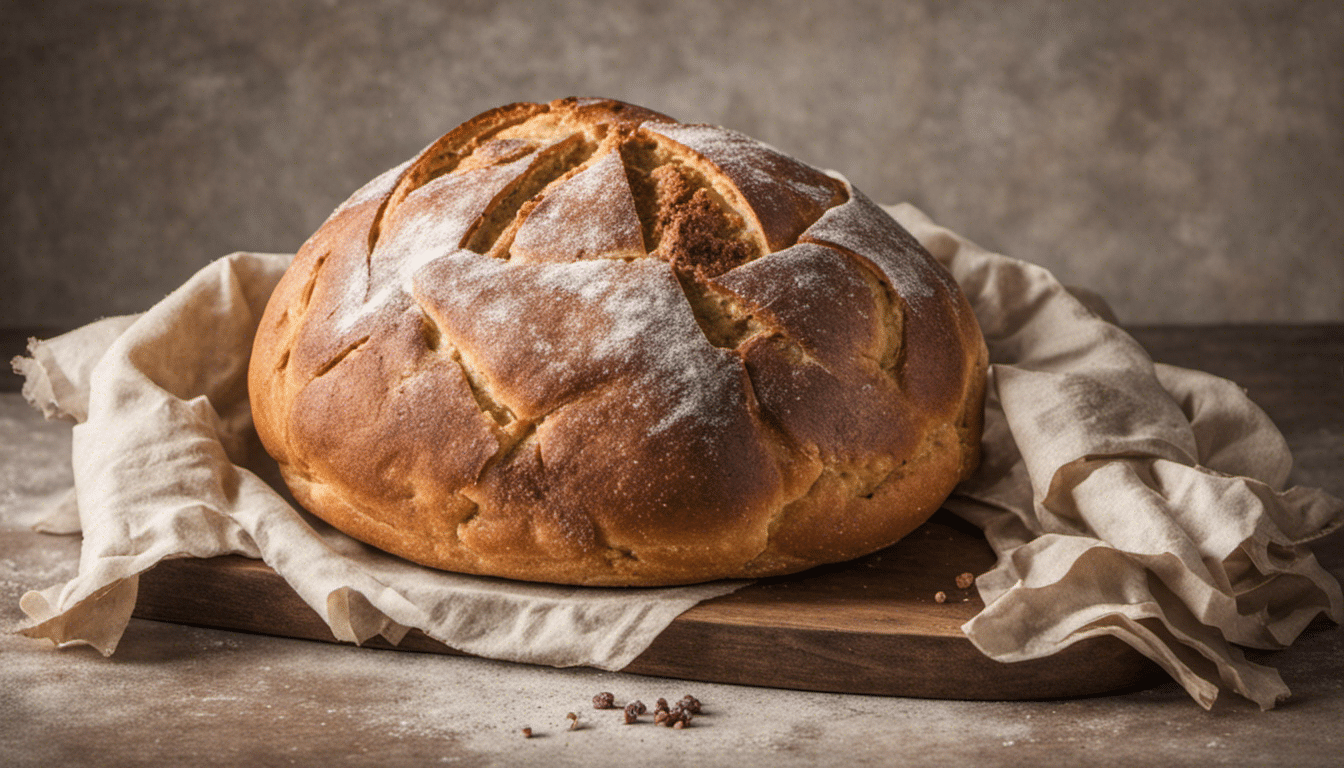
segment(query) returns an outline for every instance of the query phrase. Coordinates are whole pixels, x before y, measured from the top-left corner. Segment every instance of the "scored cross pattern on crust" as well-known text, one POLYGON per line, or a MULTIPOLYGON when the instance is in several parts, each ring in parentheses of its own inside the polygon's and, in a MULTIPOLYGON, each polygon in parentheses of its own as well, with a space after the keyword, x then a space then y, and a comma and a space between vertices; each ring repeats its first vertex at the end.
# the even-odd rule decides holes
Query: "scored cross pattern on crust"
POLYGON ((977 462, 986 352, 973 316, 951 277, 888 215, 840 177, 820 172, 740 133, 685 123, 610 99, 567 99, 502 107, 472 119, 356 193, 306 243, 269 303, 254 350, 249 384, 258 431, 301 504, 350 535, 423 564, 464 572, 576 584, 643 585, 778 574, 849 558, 889 545, 926 519, 977 462))

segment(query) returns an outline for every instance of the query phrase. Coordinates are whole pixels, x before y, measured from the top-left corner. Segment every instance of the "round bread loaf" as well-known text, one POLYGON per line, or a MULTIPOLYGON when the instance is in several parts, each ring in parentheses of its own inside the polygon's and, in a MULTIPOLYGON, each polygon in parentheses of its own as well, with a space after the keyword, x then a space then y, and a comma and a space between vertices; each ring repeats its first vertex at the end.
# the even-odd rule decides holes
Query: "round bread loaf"
POLYGON ((890 545, 925 521, 978 462, 986 362, 985 346, 967 301, 946 271, 885 212, 847 183, 729 129, 685 123, 616 100, 574 99, 504 106, 475 117, 357 192, 305 243, 269 301, 254 344, 248 381, 256 429, 300 504, 356 539, 429 567, 517 579, 588 585, 659 585, 782 574, 862 555, 890 545))

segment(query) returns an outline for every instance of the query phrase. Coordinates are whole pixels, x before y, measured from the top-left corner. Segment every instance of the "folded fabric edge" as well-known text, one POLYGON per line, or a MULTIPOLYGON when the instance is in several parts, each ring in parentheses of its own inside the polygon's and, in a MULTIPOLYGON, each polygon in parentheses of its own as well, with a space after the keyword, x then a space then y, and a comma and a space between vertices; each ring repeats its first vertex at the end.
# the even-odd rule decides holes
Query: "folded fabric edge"
POLYGON ((28 403, 48 420, 64 419, 71 421, 77 420, 61 408, 54 393, 51 376, 38 358, 40 341, 33 337, 28 344, 29 357, 17 356, 11 359, 12 370, 24 379, 20 393, 28 403))
POLYGON ((398 645, 411 628, 393 620, 377 607, 362 593, 349 586, 334 589, 328 594, 326 602, 327 610, 325 620, 338 640, 361 645, 377 635, 394 645, 398 645))
POLYGON ((30 527, 35 532, 53 535, 73 535, 81 533, 82 527, 79 520, 75 489, 72 486, 55 491, 33 505, 39 513, 39 517, 30 527))
POLYGON ((1248 661, 1239 649, 1230 646, 1222 653, 1173 630, 1155 616, 1134 614, 1130 611, 1117 609, 1101 612, 1094 618, 1069 629, 1061 638, 1040 642, 1036 647, 1019 649, 1009 652, 997 652, 980 641, 978 627, 973 627, 981 615, 963 625, 963 631, 977 648, 988 657, 1004 664, 1049 657, 1078 642, 1102 635, 1115 637, 1158 665, 1204 709, 1211 709, 1219 696, 1220 687, 1215 680, 1267 711, 1291 696, 1291 692, 1275 669, 1248 661))
POLYGON ((59 584, 42 591, 30 591, 20 598, 20 608, 34 623, 19 626, 14 633, 34 638, 51 640, 59 649, 82 644, 92 646, 104 657, 113 655, 131 618, 138 592, 138 573, 107 585, 63 610, 57 610, 58 596, 66 585, 59 584))
POLYGON ((29 404, 49 420, 62 420, 78 423, 87 418, 88 376, 91 369, 116 339, 140 317, 142 313, 106 317, 49 339, 30 338, 27 345, 28 357, 18 356, 11 359, 12 369, 24 378, 21 393, 29 404))
MULTIPOLYGON (((1079 641, 1100 633, 1115 636, 1162 667, 1206 710, 1217 697, 1217 682, 1268 710, 1291 693, 1276 670, 1247 660, 1239 647, 1227 642, 1219 628, 1201 623, 1191 612, 1183 611, 1181 600, 1146 571, 1148 588, 1146 599, 1094 604, 1060 619, 1052 617, 1038 625, 1026 643, 1011 642, 1000 648, 991 639, 1014 637, 1013 628, 1034 623, 1030 617, 1035 605, 1048 604, 1055 611, 1060 601, 1050 594, 1061 589, 1068 576, 1032 587, 1023 582, 1014 554, 1024 546, 1002 554, 998 566, 980 577, 1016 582, 961 627, 964 634, 986 656, 1005 663, 1048 657, 1079 641), (1010 615, 1002 611, 1009 605, 1010 615)), ((1069 567, 1069 572, 1090 568, 1086 560, 1095 554, 1124 557, 1123 553, 1100 542, 1080 548, 1069 567)), ((1044 546, 1038 538, 1030 546, 1044 546)))
MULTIPOLYGON (((1038 633, 1035 642, 1005 650, 984 642, 986 636, 1013 634, 1008 629, 994 629, 994 605, 1004 606, 1003 599, 1020 602, 1024 592, 1051 590, 1067 577, 1034 586, 1026 585, 1017 555, 1028 549, 1043 546, 1056 535, 1048 534, 1015 546, 1005 541, 996 541, 997 565, 976 580, 987 607, 961 629, 981 652, 999 661, 1007 662, 1046 657, 1099 632, 1115 636, 1160 665, 1204 708, 1212 707, 1219 682, 1267 710, 1291 693, 1275 669, 1248 661, 1240 648, 1226 641, 1224 628, 1203 624, 1191 614, 1190 621, 1217 637, 1201 639, 1188 632, 1178 631, 1165 617, 1171 609, 1153 610, 1153 615, 1131 616, 1129 607, 1104 612, 1085 621, 1073 621, 1051 633, 1038 633), (1127 624, 1097 629, 1095 623, 1115 620, 1124 616, 1127 624), (1162 627, 1160 632, 1151 626, 1141 630, 1140 623, 1162 627)), ((1299 558, 1293 568, 1266 574, 1271 578, 1280 576, 1307 579, 1321 594, 1324 603, 1306 612, 1296 611, 1268 627, 1283 648, 1291 644, 1317 614, 1338 621, 1339 585, 1331 575, 1315 564, 1314 556, 1308 556, 1309 563, 1299 558)), ((957 513, 964 518, 976 523, 987 532, 1005 518, 1018 519, 1010 514, 983 515, 957 513)), ((1079 559, 1089 549, 1109 549, 1122 555, 1126 554, 1098 540, 1078 554, 1079 559)), ((977 506, 982 503, 962 498, 960 506, 977 506)), ((1255 541, 1249 540, 1243 546, 1255 546, 1255 541)), ((1182 601, 1172 593, 1170 600, 1182 601)))
MULTIPOLYGON (((496 610, 491 621, 492 631, 503 627, 506 635, 535 636, 546 632, 548 626, 603 627, 606 640, 584 652, 545 646, 527 646, 524 652, 501 652, 497 632, 468 632, 454 637, 439 631, 443 621, 431 621, 421 608, 395 588, 374 577, 363 588, 347 585, 330 590, 325 599, 326 613, 318 612, 338 640, 361 645, 378 635, 397 646, 413 628, 459 653, 483 658, 553 667, 587 667, 617 672, 632 663, 675 618, 700 602, 734 592, 755 582, 751 580, 726 580, 690 586, 647 590, 657 592, 672 591, 682 595, 679 599, 646 601, 640 609, 631 612, 628 592, 610 592, 611 599, 599 599, 596 604, 575 604, 566 596, 549 598, 549 610, 539 611, 527 599, 510 598, 509 605, 519 604, 523 611, 496 610), (617 616, 604 615, 615 605, 617 616)), ((473 598, 465 596, 449 610, 471 612, 473 598)), ((574 594, 592 589, 607 594, 608 588, 571 587, 574 594)))
MULTIPOLYGON (((1247 576, 1238 577, 1228 570, 1229 559, 1241 553, 1257 567, 1256 587, 1278 579, 1301 579, 1315 590, 1311 608, 1338 623, 1344 618, 1344 600, 1338 580, 1320 565, 1298 531, 1286 532, 1282 526, 1302 520, 1307 527, 1337 528, 1344 514, 1344 503, 1316 489, 1276 490, 1257 478, 1226 473, 1198 464, 1182 464, 1145 454, 1101 454, 1082 457, 1059 468, 1041 507, 1068 519, 1069 497, 1081 484, 1075 470, 1097 471, 1119 466, 1131 471, 1136 464, 1148 467, 1152 477, 1145 478, 1134 472, 1135 487, 1148 489, 1160 504, 1181 506, 1168 495, 1179 480, 1215 485, 1220 498, 1230 504, 1232 498, 1253 509, 1252 526, 1242 531, 1243 537, 1212 551, 1209 542, 1190 538, 1188 555, 1202 555, 1205 560, 1182 559, 1174 548, 1162 552, 1141 550, 1116 544, 1113 537, 1103 536, 1098 540, 1126 555, 1172 586, 1182 583, 1181 599, 1208 625, 1218 627, 1233 642, 1263 649, 1288 647, 1310 620, 1274 619, 1274 606, 1264 605, 1253 611, 1243 602, 1247 576), (1233 621, 1214 624, 1206 614, 1213 605, 1220 606, 1233 621), (1263 626, 1264 638, 1250 630, 1263 626)), ((1183 523, 1176 522, 1183 534, 1191 535, 1183 523)), ((1165 520, 1178 521, 1177 515, 1165 513, 1165 520)), ((1118 494, 1110 488, 1105 493, 1114 499, 1118 494)))

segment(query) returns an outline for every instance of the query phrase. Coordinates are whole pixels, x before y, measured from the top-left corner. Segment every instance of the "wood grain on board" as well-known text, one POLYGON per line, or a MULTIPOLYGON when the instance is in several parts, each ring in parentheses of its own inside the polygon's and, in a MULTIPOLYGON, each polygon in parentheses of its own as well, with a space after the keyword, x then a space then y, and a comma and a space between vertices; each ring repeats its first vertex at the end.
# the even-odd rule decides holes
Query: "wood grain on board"
MULTIPOLYGON (((957 575, 989 570, 995 556, 978 532, 964 529, 958 521, 941 515, 892 547, 856 561, 757 582, 734 593, 699 604, 682 614, 624 671, 682 679, 837 692, 963 699, 1035 699, 1100 694, 1162 680, 1157 667, 1124 644, 1109 638, 1088 639, 1044 660, 1005 664, 984 657, 961 632, 960 626, 984 607, 973 587, 958 588, 957 575)), ((166 560, 141 577, 136 617, 334 642, 331 631, 279 576, 261 562, 238 557, 166 560)), ((452 649, 414 629, 396 648, 400 650, 457 654, 452 649)), ((367 645, 393 648, 378 637, 367 645)))

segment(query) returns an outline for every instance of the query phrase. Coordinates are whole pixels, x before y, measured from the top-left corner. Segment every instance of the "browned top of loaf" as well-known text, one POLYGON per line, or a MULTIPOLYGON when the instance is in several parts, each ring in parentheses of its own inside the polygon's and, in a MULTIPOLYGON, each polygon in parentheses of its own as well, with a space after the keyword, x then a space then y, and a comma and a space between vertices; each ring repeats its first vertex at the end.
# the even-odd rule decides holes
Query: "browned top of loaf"
POLYGON ((256 428, 302 504, 354 536, 422 563, 468 572, 575 583, 650 584, 778 573, 861 554, 892 542, 926 518, 976 462, 985 352, 973 316, 952 280, 904 230, 856 189, 744 136, 721 128, 682 124, 651 111, 606 99, 503 106, 472 119, 354 194, 304 246, 272 298, 258 333, 250 378, 256 428))

